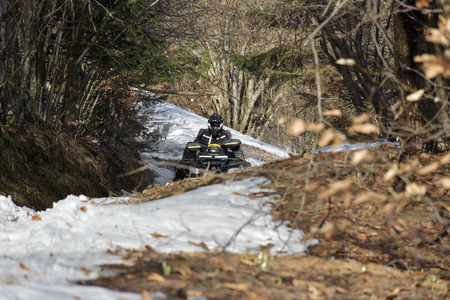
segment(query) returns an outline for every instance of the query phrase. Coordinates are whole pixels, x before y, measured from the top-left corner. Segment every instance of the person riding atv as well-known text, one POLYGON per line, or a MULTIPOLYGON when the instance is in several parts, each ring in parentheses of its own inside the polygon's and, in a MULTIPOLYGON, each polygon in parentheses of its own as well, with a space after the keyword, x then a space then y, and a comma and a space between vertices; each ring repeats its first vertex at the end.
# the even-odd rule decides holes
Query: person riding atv
POLYGON ((232 138, 231 131, 223 129, 223 119, 221 115, 215 113, 208 118, 208 128, 204 129, 200 129, 194 141, 186 144, 180 164, 189 168, 176 167, 175 181, 188 177, 197 177, 204 173, 197 168, 208 169, 218 172, 225 172, 232 168, 247 167, 252 166, 245 159, 241 146, 241 141, 232 138))

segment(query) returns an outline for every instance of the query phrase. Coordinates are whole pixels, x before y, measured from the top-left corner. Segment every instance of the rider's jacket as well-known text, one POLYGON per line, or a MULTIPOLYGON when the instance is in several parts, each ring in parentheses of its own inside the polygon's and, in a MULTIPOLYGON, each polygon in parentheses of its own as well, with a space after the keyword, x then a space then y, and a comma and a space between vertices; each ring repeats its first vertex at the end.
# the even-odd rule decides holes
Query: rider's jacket
POLYGON ((222 145, 227 141, 232 138, 231 133, 229 130, 222 130, 215 139, 209 131, 209 129, 200 129, 197 136, 194 141, 203 145, 216 144, 222 145))

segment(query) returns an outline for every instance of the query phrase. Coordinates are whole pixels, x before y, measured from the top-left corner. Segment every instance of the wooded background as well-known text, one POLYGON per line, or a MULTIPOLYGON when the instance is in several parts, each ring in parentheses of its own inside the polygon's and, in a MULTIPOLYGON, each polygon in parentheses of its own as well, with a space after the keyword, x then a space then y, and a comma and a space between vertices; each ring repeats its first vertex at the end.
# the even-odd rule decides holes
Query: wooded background
POLYGON ((76 137, 92 131, 108 140, 129 139, 140 133, 134 102, 140 100, 133 96, 130 87, 159 91, 160 95, 170 95, 171 102, 196 104, 198 112, 206 116, 214 111, 222 114, 230 127, 278 146, 298 152, 316 147, 319 135, 327 128, 332 134, 345 134, 350 139, 361 140, 361 133, 369 133, 371 139, 384 138, 399 139, 403 145, 423 151, 449 150, 449 134, 450 21, 450 2, 445 0, 390 1, 312 0, 307 1, 197 0, 126 0, 106 1, 26 0, 22 1, 2 0, 0 6, 0 120, 4 126, 26 122, 71 133, 76 137), (368 112, 370 124, 376 124, 377 130, 349 129, 354 123, 353 116, 368 112), (292 130, 292 122, 299 119, 306 124, 304 130, 292 130))

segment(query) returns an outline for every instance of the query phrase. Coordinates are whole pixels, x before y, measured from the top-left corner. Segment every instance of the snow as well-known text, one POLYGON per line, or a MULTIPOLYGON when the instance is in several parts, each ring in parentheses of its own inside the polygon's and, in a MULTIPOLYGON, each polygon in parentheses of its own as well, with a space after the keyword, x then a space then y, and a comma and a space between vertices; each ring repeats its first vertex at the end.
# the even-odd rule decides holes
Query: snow
POLYGON ((342 143, 338 145, 331 145, 318 149, 317 149, 315 153, 322 153, 339 152, 343 152, 350 151, 348 152, 364 149, 376 147, 382 145, 392 145, 398 147, 401 145, 397 142, 391 142, 387 140, 383 140, 379 141, 370 143, 357 143, 353 144, 347 143, 342 143))
MULTIPOLYGON (((172 181, 174 174, 166 168, 160 166, 158 160, 177 162, 181 159, 182 153, 186 143, 194 140, 199 130, 207 127, 207 119, 196 114, 166 102, 160 102, 153 104, 140 106, 144 113, 149 109, 153 111, 152 117, 152 121, 146 124, 147 129, 151 132, 155 131, 163 136, 163 139, 151 145, 152 149, 152 153, 141 153, 142 157, 146 160, 147 165, 159 175, 158 180, 159 185, 172 181)), ((244 145, 252 146, 274 155, 280 158, 285 158, 289 157, 288 151, 266 143, 245 135, 231 128, 224 126, 224 128, 230 131, 233 137, 241 140, 244 145)), ((246 157, 246 160, 250 162, 254 167, 264 163, 251 157, 246 157)))
MULTIPOLYGON (((304 253, 307 247, 318 241, 301 242, 303 232, 296 230, 292 231, 284 224, 275 224, 268 213, 271 209, 266 204, 275 200, 277 195, 269 195, 252 201, 248 194, 271 191, 263 187, 270 182, 263 178, 252 178, 241 181, 226 183, 205 187, 176 196, 139 204, 130 204, 132 198, 124 197, 90 199, 83 195, 69 195, 46 210, 37 212, 25 207, 17 207, 10 197, 0 196, 0 299, 141 299, 139 294, 114 292, 103 288, 77 285, 75 281, 94 279, 101 275, 101 264, 121 263, 121 253, 114 255, 110 253, 118 247, 125 249, 136 249, 148 245, 160 252, 205 251, 196 244, 204 243, 209 248, 217 248, 238 253, 257 252, 261 245, 274 244, 271 250, 274 255, 304 253)), ((152 109, 154 119, 146 125, 151 130, 159 130, 165 138, 151 146, 153 151, 142 153, 143 158, 147 159, 148 165, 158 173, 160 183, 165 183, 173 179, 173 171, 160 165, 159 161, 178 160, 186 142, 193 140, 198 130, 207 124, 206 119, 173 105, 162 102, 156 105, 141 107, 142 112, 152 109)), ((234 137, 241 139, 244 144, 251 145, 282 157, 289 156, 285 150, 264 143, 231 130, 234 137)), ((247 159, 254 165, 263 163, 251 158, 247 159)), ((160 293, 150 295, 155 298, 165 296, 160 293)))
MULTIPOLYGON (((271 220, 269 203, 276 200, 277 196, 264 186, 269 183, 268 179, 257 177, 240 181, 224 183, 200 188, 183 194, 154 201, 136 204, 129 197, 99 198, 91 199, 83 195, 69 195, 46 210, 37 212, 25 207, 17 207, 10 197, 0 196, 0 299, 142 299, 139 294, 110 291, 103 288, 77 285, 76 281, 94 279, 101 275, 101 264, 122 263, 121 253, 111 254, 116 249, 138 249, 147 245, 161 252, 205 251, 196 244, 204 243, 209 249, 216 248, 238 253, 257 253, 261 246, 272 244, 271 250, 274 255, 304 253, 309 245, 317 243, 316 239, 302 243, 303 233, 298 230, 291 230, 284 224, 276 224, 271 220), (251 200, 249 193, 269 192, 267 196, 251 200)), ((173 171, 161 165, 159 161, 175 161, 179 159, 185 143, 193 140, 198 130, 206 125, 206 119, 168 103, 162 102, 151 106, 141 105, 141 111, 153 110, 153 120, 145 125, 151 130, 158 130, 165 138, 151 145, 152 151, 142 153, 149 167, 156 171, 161 184, 169 182, 173 176, 173 171)), ((288 156, 287 152, 231 130, 233 135, 245 144, 259 148, 283 158, 288 156)), ((165 298, 163 293, 152 293, 152 298, 165 298)), ((247 159, 254 165, 263 163, 251 158, 247 159)))

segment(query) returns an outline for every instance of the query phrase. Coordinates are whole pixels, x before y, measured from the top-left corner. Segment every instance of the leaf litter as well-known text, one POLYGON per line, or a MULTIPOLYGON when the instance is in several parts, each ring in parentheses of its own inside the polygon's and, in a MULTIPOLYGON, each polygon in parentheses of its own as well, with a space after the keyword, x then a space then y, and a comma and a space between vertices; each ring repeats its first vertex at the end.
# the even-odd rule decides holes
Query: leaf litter
POLYGON ((428 155, 406 154, 388 145, 364 151, 364 158, 356 162, 346 153, 320 153, 315 155, 312 164, 310 155, 297 156, 230 174, 213 175, 147 189, 136 201, 143 202, 194 189, 206 185, 263 175, 272 181, 267 188, 274 189, 279 197, 271 205, 271 214, 276 220, 289 221, 292 227, 303 230, 306 234, 305 239, 318 238, 320 243, 309 247, 306 255, 273 256, 263 246, 258 254, 238 254, 204 247, 205 252, 160 253, 149 247, 136 250, 126 250, 123 259, 134 264, 104 265, 103 271, 114 270, 115 274, 84 283, 121 291, 140 293, 143 299, 149 299, 149 292, 162 292, 167 299, 444 299, 449 297, 450 265, 449 261, 450 247, 450 193, 447 185, 450 173, 449 154, 428 155))

